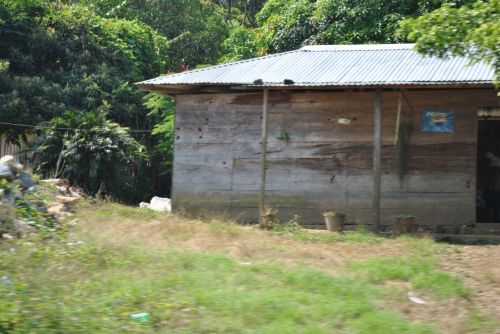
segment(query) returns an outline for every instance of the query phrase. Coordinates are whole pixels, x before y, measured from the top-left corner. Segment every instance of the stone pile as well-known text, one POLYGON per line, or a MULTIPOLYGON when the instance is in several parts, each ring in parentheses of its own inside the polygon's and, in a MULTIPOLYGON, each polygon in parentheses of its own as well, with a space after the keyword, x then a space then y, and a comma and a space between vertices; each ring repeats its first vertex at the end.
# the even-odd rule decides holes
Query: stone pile
POLYGON ((13 156, 7 155, 0 158, 0 239, 11 239, 36 232, 38 227, 46 221, 59 222, 66 220, 72 217, 75 210, 75 205, 82 196, 68 185, 64 180, 57 179, 45 180, 37 182, 33 179, 32 175, 24 169, 23 165, 18 162, 13 156), (27 214, 26 212, 34 212, 38 214, 27 214))
POLYGON ((74 189, 70 187, 68 182, 64 179, 47 179, 45 180, 41 180, 41 183, 50 184, 58 190, 58 194, 53 198, 53 202, 49 203, 48 207, 47 212, 52 215, 59 220, 66 220, 72 217, 75 210, 75 205, 80 201, 81 195, 74 189))

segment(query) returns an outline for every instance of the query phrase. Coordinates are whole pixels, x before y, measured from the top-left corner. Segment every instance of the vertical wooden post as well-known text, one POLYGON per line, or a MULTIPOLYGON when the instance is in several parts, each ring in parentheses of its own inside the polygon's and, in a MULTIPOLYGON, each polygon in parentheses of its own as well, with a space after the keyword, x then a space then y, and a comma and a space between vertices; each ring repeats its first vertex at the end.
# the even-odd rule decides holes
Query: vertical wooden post
POLYGON ((372 215, 373 213, 372 227, 374 231, 378 230, 380 222, 380 208, 381 186, 381 148, 382 140, 381 136, 382 100, 382 92, 381 88, 376 88, 374 93, 375 95, 374 129, 373 165, 373 183, 372 206, 372 215))
POLYGON ((266 190, 266 166, 267 144, 267 130, 268 108, 268 104, 269 90, 264 88, 263 93, 263 104, 262 121, 261 140, 260 138, 261 145, 260 168, 260 183, 259 206, 259 218, 258 222, 262 224, 262 219, 265 214, 266 198, 265 200, 266 190))

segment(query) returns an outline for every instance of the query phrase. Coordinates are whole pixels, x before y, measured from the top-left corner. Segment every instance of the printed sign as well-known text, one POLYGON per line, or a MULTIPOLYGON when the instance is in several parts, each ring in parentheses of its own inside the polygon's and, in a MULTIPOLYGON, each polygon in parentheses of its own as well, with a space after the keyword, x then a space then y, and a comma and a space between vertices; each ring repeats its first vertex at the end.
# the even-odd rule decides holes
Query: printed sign
POLYGON ((426 110, 425 109, 423 113, 422 128, 422 132, 447 133, 453 133, 454 129, 455 116, 455 112, 450 111, 426 110))

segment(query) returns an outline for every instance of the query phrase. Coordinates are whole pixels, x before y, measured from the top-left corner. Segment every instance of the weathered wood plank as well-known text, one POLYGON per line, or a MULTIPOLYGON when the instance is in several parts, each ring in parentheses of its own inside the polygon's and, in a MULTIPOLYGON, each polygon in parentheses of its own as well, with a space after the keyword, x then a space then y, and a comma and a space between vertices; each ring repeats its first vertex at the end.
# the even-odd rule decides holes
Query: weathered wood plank
MULTIPOLYGON (((272 190, 287 190, 292 188, 299 192, 306 190, 313 191, 329 191, 333 193, 349 191, 369 190, 372 175, 370 169, 357 170, 351 165, 347 168, 342 167, 334 160, 317 162, 313 159, 292 159, 290 160, 268 160, 268 166, 267 189, 272 190)), ((439 171, 431 172, 409 172, 401 182, 397 172, 385 173, 382 178, 382 191, 438 192, 474 192, 474 177, 463 170, 454 172, 439 171)), ((233 163, 233 190, 253 190, 257 189, 256 181, 258 180, 258 161, 254 159, 235 159, 233 163)))
MULTIPOLYGON (((370 220, 371 173, 373 153, 373 92, 329 93, 283 93, 273 92, 270 96, 267 186, 271 202, 286 208, 287 217, 301 211, 311 224, 322 225, 322 210, 348 211, 350 215, 366 222, 370 220), (275 134, 282 129, 288 134, 288 141, 277 139, 275 134), (339 118, 351 119, 350 125, 339 124, 339 118)), ((397 213, 414 214, 419 222, 437 225, 445 223, 466 224, 473 220, 475 189, 476 111, 480 106, 498 106, 498 98, 493 90, 427 90, 405 92, 411 107, 405 99, 402 108, 402 121, 409 121, 415 126, 408 149, 410 155, 405 178, 400 182, 396 165, 397 154, 393 144, 397 113, 398 92, 384 92, 382 127, 382 194, 381 213, 382 221, 397 213), (455 130, 453 134, 421 133, 422 111, 427 108, 456 111, 455 130)), ((261 152, 259 144, 262 94, 228 94, 183 95, 177 98, 176 117, 176 134, 173 189, 174 207, 181 204, 188 208, 220 210, 243 217, 247 211, 256 216, 258 181, 258 157, 261 152), (209 202, 203 197, 211 197, 209 202)))

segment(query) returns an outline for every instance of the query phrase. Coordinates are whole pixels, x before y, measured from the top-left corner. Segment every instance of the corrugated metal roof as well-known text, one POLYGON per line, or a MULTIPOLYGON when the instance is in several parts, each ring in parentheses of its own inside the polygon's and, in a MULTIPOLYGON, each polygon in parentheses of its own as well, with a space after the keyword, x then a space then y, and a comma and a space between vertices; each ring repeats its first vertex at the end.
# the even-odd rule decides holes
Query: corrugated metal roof
POLYGON ((296 86, 300 87, 319 86, 363 86, 459 84, 492 84, 494 77, 494 69, 484 63, 470 64, 466 58, 454 57, 444 59, 435 57, 423 56, 412 49, 414 44, 374 44, 368 45, 307 46, 297 50, 194 70, 160 77, 138 83, 140 87, 146 89, 156 86, 166 87, 200 85, 253 85, 255 80, 260 79, 264 86, 296 86), (284 85, 285 78, 293 81, 293 85, 284 85))

